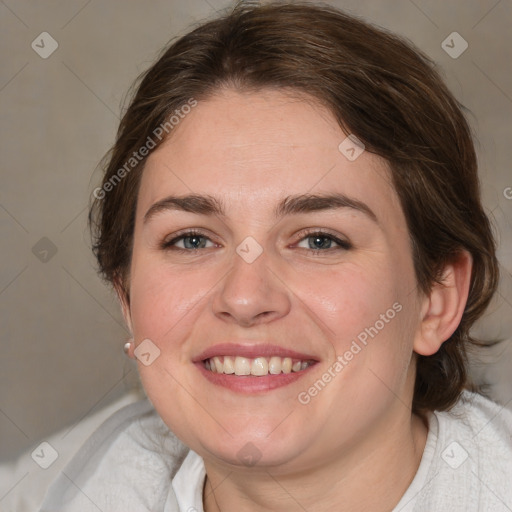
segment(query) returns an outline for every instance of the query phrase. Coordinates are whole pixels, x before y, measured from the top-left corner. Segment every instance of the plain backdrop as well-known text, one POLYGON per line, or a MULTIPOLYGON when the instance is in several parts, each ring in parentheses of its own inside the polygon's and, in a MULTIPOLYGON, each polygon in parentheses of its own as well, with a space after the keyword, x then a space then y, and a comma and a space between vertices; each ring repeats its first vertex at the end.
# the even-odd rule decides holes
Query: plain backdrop
MULTIPOLYGON (((0 69, 1 133, 0 220, 1 238, 0 293, 0 459, 5 461, 36 446, 54 431, 76 424, 138 385, 136 369, 121 351, 127 334, 114 294, 96 276, 86 221, 90 194, 101 178, 97 165, 113 142, 124 98, 135 77, 150 65, 164 44, 232 3, 221 0, 153 1, 131 0, 55 0, 51 1, 7 0, 0 2, 0 30, 2 61, 0 69), (57 44, 57 48, 50 56, 44 55, 57 44)), ((512 2, 508 0, 336 0, 332 4, 408 38, 437 62, 453 93, 470 110, 469 119, 476 134, 485 206, 497 228, 502 276, 500 290, 486 318, 474 330, 486 338, 506 341, 483 354, 472 371, 475 380, 487 383, 490 394, 504 405, 512 403, 512 226, 511 117, 512 109, 511 36, 512 2), (450 36, 459 51, 467 41, 468 48, 455 59, 441 45, 450 36)))

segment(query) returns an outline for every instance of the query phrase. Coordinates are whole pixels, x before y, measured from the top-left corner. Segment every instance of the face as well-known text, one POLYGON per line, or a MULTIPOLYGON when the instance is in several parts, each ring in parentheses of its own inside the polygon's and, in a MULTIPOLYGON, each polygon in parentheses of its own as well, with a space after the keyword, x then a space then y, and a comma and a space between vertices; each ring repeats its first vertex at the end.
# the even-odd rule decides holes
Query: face
POLYGON ((347 139, 331 114, 313 101, 274 91, 243 93, 226 90, 200 103, 174 128, 170 138, 149 157, 142 178, 137 207, 130 278, 130 306, 127 316, 137 346, 144 340, 151 354, 160 354, 147 366, 139 360, 139 372, 148 397, 171 430, 207 461, 241 466, 251 457, 261 465, 276 468, 312 467, 378 435, 385 428, 409 420, 414 375, 413 344, 418 328, 420 307, 406 223, 385 160, 366 151, 357 156, 359 148, 347 139))

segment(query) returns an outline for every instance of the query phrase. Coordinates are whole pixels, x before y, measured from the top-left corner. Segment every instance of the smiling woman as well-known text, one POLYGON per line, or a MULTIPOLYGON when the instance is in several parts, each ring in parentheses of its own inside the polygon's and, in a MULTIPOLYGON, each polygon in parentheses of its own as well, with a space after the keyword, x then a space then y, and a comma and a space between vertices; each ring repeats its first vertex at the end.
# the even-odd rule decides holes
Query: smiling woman
POLYGON ((135 360, 149 401, 125 408, 94 434, 49 492, 42 510, 103 510, 222 511, 239 510, 377 511, 491 510, 497 503, 512 507, 512 495, 504 480, 512 470, 511 413, 467 389, 465 365, 470 326, 481 316, 495 291, 498 275, 494 241, 480 199, 475 155, 469 129, 460 108, 426 57, 400 39, 331 8, 295 3, 241 4, 228 15, 205 24, 173 43, 144 76, 122 122, 105 172, 101 199, 97 195, 90 216, 101 273, 116 289, 132 338, 125 350, 135 360), (107 192, 105 186, 157 128, 192 98, 194 104, 166 136, 107 192))

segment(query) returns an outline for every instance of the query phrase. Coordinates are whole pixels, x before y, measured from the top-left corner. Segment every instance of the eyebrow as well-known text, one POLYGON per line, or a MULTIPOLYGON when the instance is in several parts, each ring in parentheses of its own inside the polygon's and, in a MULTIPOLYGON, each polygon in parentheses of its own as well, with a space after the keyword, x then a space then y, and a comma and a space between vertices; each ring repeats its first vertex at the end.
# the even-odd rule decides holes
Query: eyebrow
MULTIPOLYGON (((281 201, 274 210, 275 219, 290 215, 346 208, 350 208, 364 214, 378 224, 378 218, 368 205, 363 202, 340 193, 330 194, 305 194, 288 196, 281 201)), ((144 216, 143 223, 148 223, 151 218, 161 212, 168 211, 182 211, 202 215, 213 215, 226 218, 225 210, 222 201, 213 196, 192 194, 184 196, 169 196, 158 201, 149 208, 144 216)))

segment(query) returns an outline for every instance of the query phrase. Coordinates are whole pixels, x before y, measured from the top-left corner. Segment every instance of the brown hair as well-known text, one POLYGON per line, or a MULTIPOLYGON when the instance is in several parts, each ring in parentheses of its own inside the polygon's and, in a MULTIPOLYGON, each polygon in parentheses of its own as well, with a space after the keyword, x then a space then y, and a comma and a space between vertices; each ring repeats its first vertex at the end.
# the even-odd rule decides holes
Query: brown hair
POLYGON ((165 50, 158 60, 140 79, 140 84, 120 124, 115 144, 109 154, 103 182, 101 196, 96 194, 89 216, 94 239, 94 250, 103 278, 121 287, 129 300, 129 272, 137 195, 145 157, 112 186, 105 188, 135 152, 145 145, 157 127, 190 99, 202 101, 221 87, 233 87, 239 89, 286 88, 312 96, 329 108, 345 132, 356 135, 370 151, 386 159, 407 221, 419 290, 428 294, 434 282, 440 282, 443 266, 465 248, 473 257, 473 270, 468 300, 460 325, 435 355, 418 356, 413 411, 446 410, 456 402, 466 382, 466 348, 471 339, 469 329, 485 310, 497 286, 498 268, 490 225, 481 205, 476 158, 470 131, 460 106, 446 87, 428 58, 402 39, 328 6, 315 4, 274 2, 264 5, 244 2, 224 16, 204 24, 177 40, 165 50))

